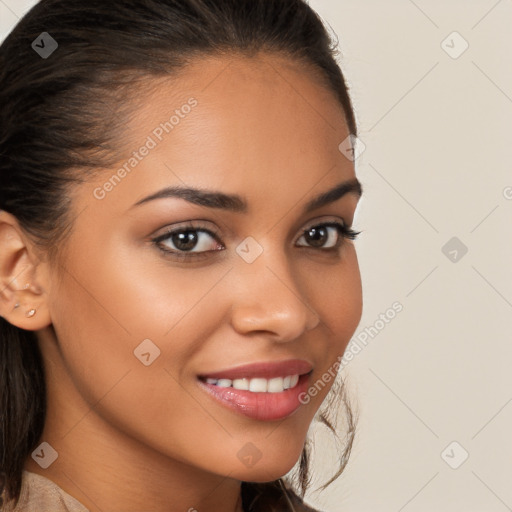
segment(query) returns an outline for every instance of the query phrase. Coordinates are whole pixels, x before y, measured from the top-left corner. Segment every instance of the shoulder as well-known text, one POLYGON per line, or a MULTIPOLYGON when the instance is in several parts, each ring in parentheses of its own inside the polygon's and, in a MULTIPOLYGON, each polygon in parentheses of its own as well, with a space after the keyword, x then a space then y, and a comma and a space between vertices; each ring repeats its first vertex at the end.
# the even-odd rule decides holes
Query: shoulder
POLYGON ((89 510, 74 498, 68 494, 52 481, 38 474, 24 470, 22 476, 22 485, 19 499, 15 506, 13 501, 7 502, 2 510, 6 512, 39 512, 42 510, 50 510, 53 512, 89 512, 89 510))

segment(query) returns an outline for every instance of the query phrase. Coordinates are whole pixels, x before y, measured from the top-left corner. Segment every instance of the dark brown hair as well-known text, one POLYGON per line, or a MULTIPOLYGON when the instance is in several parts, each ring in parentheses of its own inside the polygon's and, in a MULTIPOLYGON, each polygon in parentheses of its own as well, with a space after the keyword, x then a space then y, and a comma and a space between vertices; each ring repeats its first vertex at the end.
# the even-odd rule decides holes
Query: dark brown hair
MULTIPOLYGON (((117 160, 123 123, 134 104, 138 88, 152 79, 177 76, 193 58, 234 54, 250 56, 260 51, 281 55, 304 65, 304 69, 315 74, 336 96, 343 108, 350 133, 355 135, 357 131, 353 110, 344 78, 336 61, 337 43, 332 40, 318 15, 302 0, 42 0, 24 16, 0 47, 0 208, 15 216, 23 229, 46 254, 50 262, 57 258, 73 222, 70 216, 70 185, 84 181, 95 171, 113 164, 117 160), (43 32, 48 32, 58 43, 58 49, 48 58, 42 58, 32 47, 32 42, 43 32)), ((4 478, 6 498, 19 500, 24 462, 38 444, 45 423, 46 397, 44 368, 35 333, 17 328, 0 317, 0 487, 4 478)), ((277 481, 264 484, 243 482, 242 491, 245 510, 282 510, 283 496, 277 481)), ((354 433, 353 415, 344 393, 334 397, 346 404, 347 436, 338 471, 326 485, 342 472, 348 460, 354 433)), ((294 481, 302 498, 309 482, 308 467, 309 451, 305 445, 294 481)), ((332 419, 324 413, 319 419, 336 434, 332 419)), ((290 491, 293 503, 301 502, 296 493, 290 491)))

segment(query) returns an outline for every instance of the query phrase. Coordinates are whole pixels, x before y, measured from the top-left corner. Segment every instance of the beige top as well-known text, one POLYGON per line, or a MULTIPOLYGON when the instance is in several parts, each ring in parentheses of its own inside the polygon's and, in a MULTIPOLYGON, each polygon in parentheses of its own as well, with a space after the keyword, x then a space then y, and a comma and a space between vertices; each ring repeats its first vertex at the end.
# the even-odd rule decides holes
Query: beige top
POLYGON ((52 481, 38 474, 24 470, 22 476, 22 484, 20 496, 17 506, 13 509, 13 501, 7 502, 1 510, 7 512, 91 512, 85 506, 64 491, 56 484, 52 481))

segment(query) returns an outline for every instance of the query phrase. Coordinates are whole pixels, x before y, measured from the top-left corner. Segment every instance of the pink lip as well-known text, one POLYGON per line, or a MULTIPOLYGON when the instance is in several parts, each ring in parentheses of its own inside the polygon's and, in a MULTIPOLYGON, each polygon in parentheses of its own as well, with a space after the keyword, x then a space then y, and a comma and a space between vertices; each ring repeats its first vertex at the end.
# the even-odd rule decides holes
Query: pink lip
POLYGON ((291 375, 302 375, 310 372, 313 368, 311 364, 304 360, 295 359, 277 362, 263 362, 246 365, 200 375, 201 379, 211 378, 222 379, 255 378, 259 377, 268 379, 276 377, 283 377, 291 375))
POLYGON ((312 367, 311 363, 301 360, 289 360, 281 362, 258 363, 207 374, 200 376, 198 381, 201 388, 207 392, 209 396, 223 405, 239 413, 252 419, 263 421, 281 420, 289 416, 297 410, 302 404, 299 397, 308 390, 312 367), (237 378, 265 378, 282 377, 296 374, 300 376, 296 387, 277 393, 253 392, 235 389, 231 387, 226 388, 206 383, 206 378, 213 378, 217 379, 224 378, 233 380, 237 378))

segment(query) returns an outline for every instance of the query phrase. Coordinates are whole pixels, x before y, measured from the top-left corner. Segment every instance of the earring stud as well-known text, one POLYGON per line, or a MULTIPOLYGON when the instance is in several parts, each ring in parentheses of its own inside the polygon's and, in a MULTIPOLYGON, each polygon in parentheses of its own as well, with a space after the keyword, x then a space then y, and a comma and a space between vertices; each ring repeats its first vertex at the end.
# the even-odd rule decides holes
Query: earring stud
POLYGON ((30 309, 30 310, 26 312, 26 317, 28 317, 29 318, 34 316, 36 312, 36 309, 30 309))
POLYGON ((14 309, 16 309, 20 307, 20 305, 21 304, 17 303, 14 305, 14 309))

